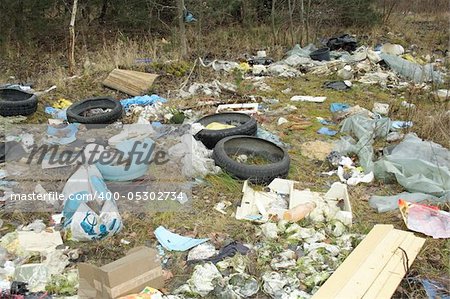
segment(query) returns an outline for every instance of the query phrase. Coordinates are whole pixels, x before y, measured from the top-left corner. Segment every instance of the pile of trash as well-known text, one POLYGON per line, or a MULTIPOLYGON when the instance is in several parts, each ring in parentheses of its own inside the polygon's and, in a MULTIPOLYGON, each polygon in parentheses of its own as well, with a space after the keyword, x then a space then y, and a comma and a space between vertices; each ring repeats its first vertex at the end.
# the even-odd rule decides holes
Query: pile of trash
POLYGON ((335 74, 344 81, 354 80, 364 84, 378 84, 384 87, 402 87, 407 86, 407 80, 417 84, 426 83, 442 84, 446 78, 442 58, 431 63, 431 58, 427 57, 428 64, 423 59, 415 58, 400 45, 388 43, 371 48, 367 46, 359 46, 355 37, 346 34, 338 37, 331 38, 324 43, 323 47, 319 49, 311 43, 303 48, 298 44, 288 51, 283 59, 276 62, 266 56, 266 51, 258 51, 258 55, 241 62, 221 61, 215 60, 206 65, 200 58, 202 67, 211 67, 216 71, 230 72, 237 70, 252 77, 257 76, 295 77, 307 73, 323 76, 335 74))
MULTIPOLYGON (((240 83, 224 83, 216 80, 205 83, 182 84, 176 96, 184 99, 205 97, 203 104, 216 112, 205 116, 194 108, 182 109, 174 102, 155 94, 145 94, 159 75, 126 70, 114 69, 102 84, 131 96, 119 100, 109 97, 89 98, 75 102, 60 98, 44 110, 51 117, 44 126, 21 128, 15 124, 36 111, 38 99, 31 86, 14 84, 0 87, 0 114, 8 132, 1 140, 0 199, 4 211, 16 211, 25 206, 34 213, 45 207, 52 219, 37 219, 11 230, 0 239, 0 288, 2 296, 18 295, 34 298, 69 298, 77 293, 80 298, 165 298, 169 299, 197 297, 249 298, 262 293, 273 299, 316 298, 328 292, 347 298, 350 291, 377 294, 386 281, 390 281, 383 294, 392 295, 426 240, 408 232, 394 229, 392 225, 377 225, 366 235, 352 233, 353 215, 348 187, 373 181, 396 182, 408 192, 389 196, 371 195, 368 204, 380 213, 398 209, 408 229, 435 238, 449 238, 450 213, 424 203, 450 203, 450 155, 448 149, 404 131, 414 126, 412 121, 389 119, 390 104, 376 102, 371 110, 342 103, 330 103, 332 119, 316 118, 320 124, 316 134, 325 140, 341 137, 335 142, 319 140, 305 142, 300 148, 301 154, 313 160, 327 161, 329 171, 321 174, 334 178, 324 193, 298 187, 302 182, 289 180, 291 160, 289 146, 278 135, 264 128, 264 117, 271 117, 276 127, 295 131, 310 127, 313 122, 298 113, 295 105, 286 105, 271 111, 267 106, 281 104, 277 99, 252 96, 246 101, 217 101, 225 94, 236 96, 240 83), (160 200, 162 192, 170 208, 185 209, 190 201, 192 187, 205 183, 204 177, 223 173, 242 182, 242 199, 235 205, 228 197, 215 203, 213 213, 254 224, 255 238, 248 243, 232 240, 218 242, 206 236, 199 238, 175 233, 180 228, 159 226, 153 231, 154 243, 130 249, 124 256, 102 267, 81 262, 79 250, 71 249, 68 242, 91 242, 122 235, 126 222, 121 211, 129 209, 139 215, 148 208, 146 201, 160 200), (163 293, 165 281, 170 278, 169 262, 172 252, 183 252, 186 265, 193 270, 191 277, 170 292, 163 293), (15 200, 19 190, 24 198, 44 197, 32 206, 25 200, 15 200), (342 290, 334 290, 337 275, 342 276, 342 290), (382 151, 373 148, 377 140, 387 141, 382 151), (370 270, 374 273, 373 281, 360 274, 370 270), (41 150, 41 159, 35 165, 31 158, 41 150), (50 176, 55 180, 49 183, 44 180, 50 176), (408 258, 404 267, 403 252, 408 258)), ((321 47, 295 45, 282 60, 275 61, 263 50, 238 62, 218 60, 207 62, 199 59, 200 65, 221 72, 231 72, 253 82, 253 87, 262 92, 274 90, 264 80, 265 76, 296 77, 308 73, 320 76, 336 75, 339 80, 324 82, 323 86, 342 93, 352 88, 354 83, 378 84, 384 87, 402 87, 409 83, 443 83, 445 78, 441 61, 414 57, 400 45, 386 44, 375 47, 359 46, 356 39, 348 34, 326 40, 321 47)), ((319 105, 328 99, 323 96, 293 95, 288 103, 306 102, 319 105)), ((448 96, 448 90, 438 90, 436 96, 445 100, 448 96)), ((415 110, 413 104, 403 102, 402 106, 415 110)), ((290 94, 293 89, 287 88, 282 93, 290 94)), ((122 239, 121 244, 129 245, 129 241, 122 239)))

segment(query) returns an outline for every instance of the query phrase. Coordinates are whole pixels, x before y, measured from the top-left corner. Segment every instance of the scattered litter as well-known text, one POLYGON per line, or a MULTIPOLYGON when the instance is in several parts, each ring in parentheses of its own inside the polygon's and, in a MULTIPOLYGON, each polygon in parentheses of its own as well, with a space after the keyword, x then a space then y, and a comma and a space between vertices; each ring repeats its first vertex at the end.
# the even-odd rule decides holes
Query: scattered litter
POLYGON ((349 80, 353 78, 353 70, 351 66, 350 65, 346 65, 346 66, 338 71, 337 74, 338 77, 344 80, 349 80))
POLYGON ((242 104, 233 104, 219 105, 215 113, 232 112, 238 112, 248 114, 256 114, 258 111, 258 103, 246 103, 242 104))
POLYGON ((386 43, 387 44, 383 44, 380 49, 381 53, 382 53, 399 56, 403 54, 404 54, 405 50, 404 50, 403 46, 402 46, 398 44, 394 44, 386 43))
POLYGON ((412 103, 408 103, 407 101, 402 101, 401 104, 401 106, 405 107, 409 109, 412 109, 416 107, 416 105, 412 103))
POLYGON ((134 96, 136 97, 120 100, 120 102, 126 111, 129 111, 132 107, 141 106, 145 106, 152 105, 158 102, 163 103, 165 103, 167 100, 155 94, 151 94, 153 95, 134 96))
POLYGON ((264 224, 260 226, 260 227, 265 238, 270 239, 276 239, 278 236, 278 230, 277 225, 276 223, 268 222, 264 224))
POLYGON ((300 204, 298 205, 285 212, 284 211, 283 219, 287 221, 293 222, 297 222, 303 219, 310 214, 310 212, 314 210, 316 208, 316 204, 313 202, 306 202, 308 203, 300 204))
POLYGON ((277 122, 277 125, 280 126, 289 122, 286 118, 282 117, 280 117, 277 122))
POLYGON ((324 87, 340 91, 350 89, 352 85, 350 81, 333 81, 329 82, 324 83, 324 87))
POLYGON ((373 107, 372 112, 383 115, 387 115, 389 112, 389 104, 375 102, 373 107))
POLYGON ((177 158, 181 159, 182 167, 182 172, 184 176, 192 178, 205 176, 211 173, 219 173, 220 169, 219 167, 215 166, 214 160, 211 158, 212 154, 212 150, 208 150, 202 142, 196 139, 190 134, 186 134, 181 137, 180 142, 169 148, 168 153, 171 159, 177 158))
POLYGON ((440 100, 445 101, 449 100, 450 98, 450 90, 444 89, 439 89, 434 92, 434 93, 440 100))
POLYGON ((352 52, 356 50, 357 44, 357 39, 353 37, 348 34, 344 34, 338 37, 333 37, 328 40, 326 44, 332 51, 341 49, 348 52, 352 52))
POLYGON ((33 231, 36 233, 41 233, 46 227, 46 226, 41 219, 37 219, 30 224, 22 228, 22 230, 27 231, 33 231))
POLYGON ((341 111, 346 110, 351 107, 350 106, 350 105, 342 103, 332 103, 330 106, 330 110, 333 114, 334 113, 341 111))
POLYGON ((202 65, 204 67, 211 67, 216 71, 222 71, 229 72, 233 70, 234 69, 239 68, 239 64, 235 62, 226 61, 222 60, 214 60, 211 62, 207 64, 205 64, 203 60, 200 57, 199 59, 200 65, 202 65))
POLYGON ((53 103, 52 107, 56 108, 57 109, 66 109, 73 104, 72 102, 66 99, 62 98, 53 103))
POLYGON ((413 126, 413 122, 411 121, 392 121, 391 126, 394 129, 404 129, 409 128, 413 126))
POLYGON ((252 70, 252 74, 256 76, 258 76, 263 75, 267 73, 267 67, 264 65, 253 65, 252 70))
POLYGON ((393 142, 398 141, 403 139, 405 135, 402 133, 395 131, 394 132, 390 132, 386 137, 386 141, 391 142, 393 142))
POLYGON ((294 102, 299 101, 304 102, 304 101, 308 102, 312 102, 321 103, 325 101, 327 97, 323 97, 305 96, 294 96, 289 100, 294 102))
POLYGON ((226 92, 233 94, 236 92, 237 86, 231 83, 222 83, 217 80, 212 81, 214 82, 208 83, 193 83, 188 89, 188 91, 180 90, 180 95, 182 98, 186 98, 194 96, 198 94, 203 94, 209 96, 219 97, 221 93, 226 92))
POLYGON ((319 134, 331 136, 335 136, 338 132, 334 130, 332 130, 327 127, 322 127, 316 132, 319 134))
MULTIPOLYGON (((225 215, 227 214, 226 209, 231 206, 232 206, 232 202, 228 201, 224 200, 226 201, 222 201, 216 204, 214 208, 215 210, 225 215)), ((244 161, 240 162, 242 163, 246 162, 244 161)))
POLYGON ((187 261, 201 260, 205 260, 210 258, 214 256, 216 254, 216 250, 213 244, 207 242, 199 245, 195 247, 190 250, 187 257, 187 261))
POLYGON ((443 211, 436 207, 413 203, 408 202, 402 199, 399 199, 398 204, 401 214, 406 225, 410 230, 422 233, 426 235, 431 236, 436 239, 441 238, 450 238, 450 213, 443 211))
POLYGON ((33 231, 18 231, 17 234, 18 243, 21 251, 31 253, 35 252, 43 254, 49 253, 55 251, 58 246, 63 244, 63 242, 59 231, 54 231, 50 232, 44 231, 37 233, 33 231))
POLYGON ((234 293, 241 298, 248 298, 258 293, 259 289, 259 284, 257 280, 253 277, 247 274, 243 273, 235 273, 229 277, 228 283, 234 293))
POLYGON ((172 251, 185 251, 196 246, 206 242, 210 239, 204 238, 206 239, 197 239, 186 237, 173 233, 161 226, 160 226, 153 232, 161 245, 166 249, 172 251))
POLYGON ((211 262, 215 264, 225 259, 226 258, 235 256, 236 254, 245 255, 250 251, 250 248, 245 245, 235 241, 233 242, 232 242, 220 249, 218 254, 214 256, 207 259, 207 261, 211 262))
POLYGON ((422 202, 435 203, 433 204, 440 203, 444 203, 449 201, 450 199, 446 199, 444 195, 442 198, 439 198, 428 194, 422 193, 415 193, 403 192, 398 194, 390 196, 382 196, 372 195, 369 200, 369 205, 377 210, 378 214, 379 213, 396 210, 398 207, 398 200, 402 199, 408 202, 412 202, 417 203, 422 202))
POLYGON ((203 297, 207 296, 210 292, 214 290, 215 286, 214 280, 222 278, 222 276, 217 268, 213 264, 209 263, 204 264, 195 266, 194 271, 190 279, 188 280, 186 285, 183 285, 179 291, 175 291, 175 293, 189 293, 199 295, 203 297))
POLYGON ((289 146, 281 141, 280 137, 264 129, 260 126, 258 126, 257 130, 256 137, 272 142, 279 146, 284 148, 288 148, 289 146))
POLYGON ((288 77, 289 78, 298 76, 300 73, 299 71, 289 66, 280 64, 273 64, 268 67, 268 73, 274 76, 284 77, 288 77))

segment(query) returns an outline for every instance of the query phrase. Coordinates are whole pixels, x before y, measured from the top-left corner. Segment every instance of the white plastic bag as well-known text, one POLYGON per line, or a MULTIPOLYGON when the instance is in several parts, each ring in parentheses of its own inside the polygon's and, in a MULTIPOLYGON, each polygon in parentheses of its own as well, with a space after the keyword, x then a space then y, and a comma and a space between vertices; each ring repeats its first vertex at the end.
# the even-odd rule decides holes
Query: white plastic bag
POLYGON ((111 193, 107 188, 99 171, 94 165, 85 166, 83 165, 77 170, 67 182, 63 190, 63 194, 65 198, 63 213, 64 218, 64 228, 71 231, 71 239, 79 241, 101 239, 107 236, 112 235, 121 230, 122 226, 122 221, 117 206, 111 193), (96 201, 101 207, 99 215, 86 204, 90 201, 96 201))

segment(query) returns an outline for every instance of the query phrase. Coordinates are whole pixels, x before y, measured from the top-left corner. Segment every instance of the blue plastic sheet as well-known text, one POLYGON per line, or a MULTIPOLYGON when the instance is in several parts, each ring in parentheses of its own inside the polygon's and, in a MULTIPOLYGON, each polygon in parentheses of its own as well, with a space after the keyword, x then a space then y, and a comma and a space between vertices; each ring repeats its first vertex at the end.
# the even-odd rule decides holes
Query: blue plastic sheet
POLYGON ((413 126, 413 122, 409 121, 392 121, 391 126, 392 129, 400 129, 409 128, 413 126))
POLYGON ((51 144, 55 144, 64 145, 69 144, 75 141, 76 139, 76 135, 78 131, 78 128, 79 124, 77 123, 72 123, 74 124, 69 124, 65 127, 62 128, 54 127, 48 124, 47 133, 48 136, 47 143, 51 144))
POLYGON ((433 281, 425 279, 420 280, 424 288, 429 299, 450 299, 450 291, 448 290, 448 286, 446 286, 440 283, 433 281))
POLYGON ((332 103, 330 106, 330 111, 333 113, 340 111, 345 110, 351 107, 350 106, 350 105, 342 103, 332 103))
POLYGON ((120 101, 125 110, 128 111, 131 104, 132 105, 136 105, 143 106, 152 105, 158 102, 164 103, 168 101, 166 99, 154 94, 150 95, 138 96, 132 98, 124 99, 120 101))
POLYGON ((179 235, 171 232, 165 228, 160 225, 154 232, 155 235, 159 242, 166 250, 175 251, 184 251, 188 250, 205 242, 209 240, 208 238, 202 239, 196 239, 179 235))
POLYGON ((272 142, 279 146, 284 148, 288 148, 289 146, 280 140, 279 136, 276 135, 258 126, 257 130, 256 137, 272 142))
POLYGON ((45 113, 52 115, 52 117, 58 119, 62 119, 67 120, 66 111, 66 109, 59 109, 52 107, 48 106, 50 107, 45 107, 45 113))
POLYGON ((319 134, 325 135, 332 136, 336 135, 338 132, 334 130, 332 130, 327 127, 323 127, 321 128, 316 132, 319 134))

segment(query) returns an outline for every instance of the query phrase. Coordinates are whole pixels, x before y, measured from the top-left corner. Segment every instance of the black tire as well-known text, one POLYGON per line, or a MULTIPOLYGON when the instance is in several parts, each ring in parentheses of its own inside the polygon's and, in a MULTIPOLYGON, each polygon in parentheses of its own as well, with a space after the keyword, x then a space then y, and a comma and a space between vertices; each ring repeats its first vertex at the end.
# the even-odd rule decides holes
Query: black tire
POLYGON ((226 172, 239 179, 248 179, 252 182, 259 183, 268 183, 277 178, 285 178, 289 172, 290 162, 290 158, 286 150, 269 141, 259 138, 251 136, 232 136, 220 140, 216 145, 213 152, 213 158, 216 164, 222 168, 226 172), (262 165, 249 165, 237 162, 229 156, 232 154, 238 155, 243 154, 247 155, 252 154, 256 154, 263 157, 272 163, 262 165))
POLYGON ((67 109, 67 116, 68 122, 72 123, 93 124, 110 124, 122 117, 123 112, 123 108, 120 101, 107 97, 98 97, 96 98, 91 98, 80 101, 73 104, 67 109), (111 109, 111 111, 91 116, 82 116, 83 112, 96 108, 111 109))
POLYGON ((208 149, 213 149, 217 142, 222 139, 226 137, 238 135, 250 135, 248 136, 256 135, 257 129, 257 124, 256 120, 247 114, 229 112, 231 113, 220 113, 206 116, 196 121, 206 127, 209 123, 215 122, 236 125, 236 127, 227 129, 219 130, 212 130, 204 129, 197 133, 195 136, 196 139, 201 141, 208 149))
POLYGON ((14 116, 21 115, 26 116, 35 113, 37 109, 38 99, 36 95, 32 94, 16 89, 0 88, 0 116, 14 116))

